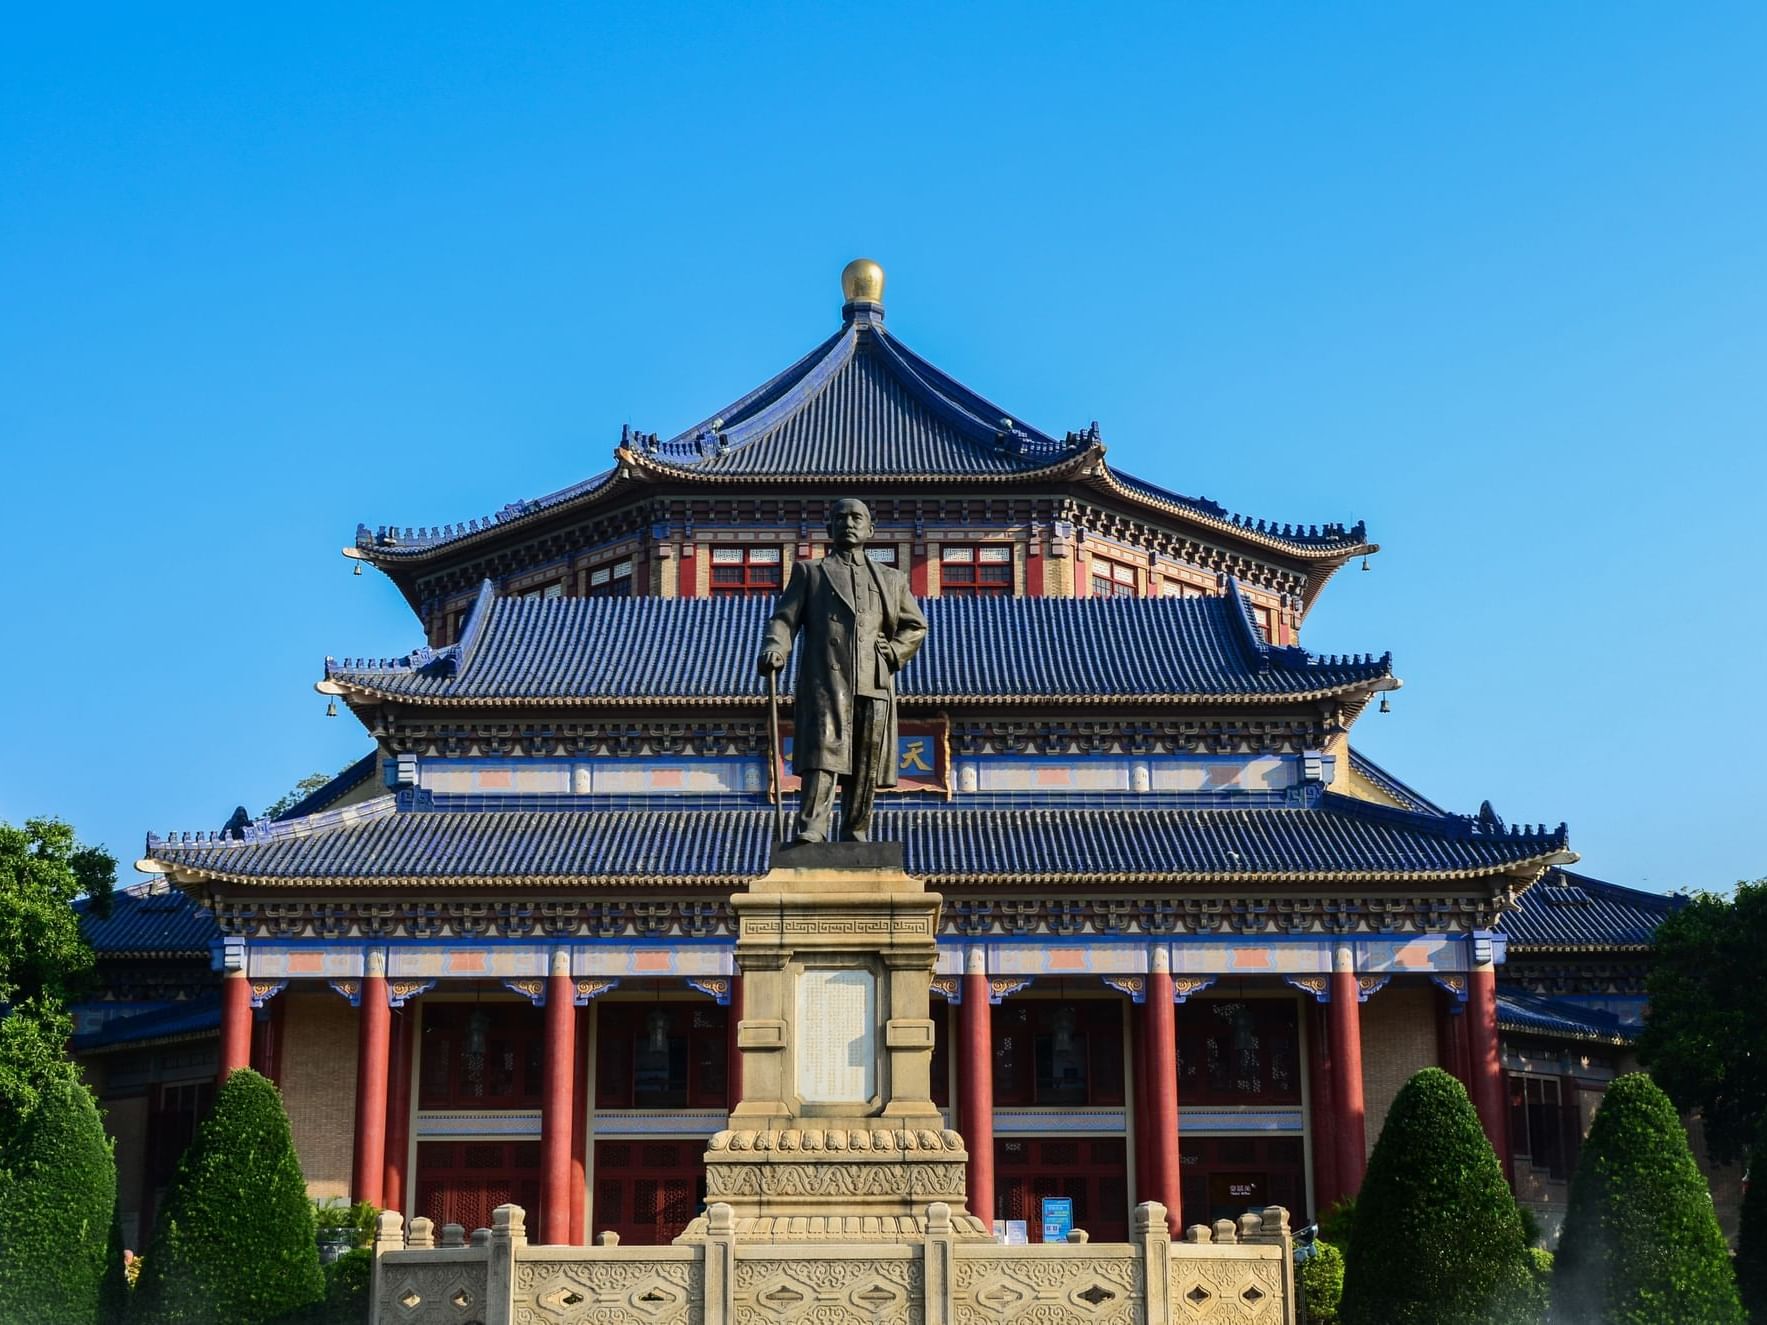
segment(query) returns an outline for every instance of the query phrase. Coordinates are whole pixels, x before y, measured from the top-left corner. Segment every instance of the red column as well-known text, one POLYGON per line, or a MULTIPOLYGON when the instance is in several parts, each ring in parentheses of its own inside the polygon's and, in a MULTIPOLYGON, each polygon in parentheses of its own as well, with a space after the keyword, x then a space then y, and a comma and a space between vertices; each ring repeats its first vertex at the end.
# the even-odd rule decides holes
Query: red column
POLYGON ((360 989, 360 1002, 352 1200, 382 1208, 384 1192, 390 1024, 390 1014, 383 963, 372 956, 360 989))
POLYGON ((226 971, 222 982, 221 1015, 218 1079, 223 1085, 233 1070, 250 1067, 253 1014, 250 983, 244 970, 226 971))
POLYGON ((1136 1202, 1147 1200, 1151 1185, 1151 1172, 1148 1162, 1151 1124, 1149 1105, 1146 1047, 1146 1018, 1142 1004, 1131 1003, 1131 1043, 1134 1080, 1135 1140, 1134 1165, 1136 1202))
POLYGON ((1340 1196, 1358 1193, 1364 1175, 1366 1160, 1365 1106, 1360 1029, 1360 993, 1350 948, 1339 949, 1331 979, 1328 1015, 1331 1049, 1331 1087, 1336 1177, 1340 1196))
POLYGON ((684 541, 676 558, 677 572, 677 596, 683 598, 692 598, 697 596, 697 557, 689 554, 697 551, 691 542, 684 541))
MULTIPOLYGON (((573 1099, 572 1117, 569 1190, 570 1210, 570 1241, 572 1245, 585 1245, 587 1132, 586 1100, 573 1099)), ((590 1007, 575 1008, 576 1066, 575 1082, 586 1081, 590 1042, 589 1029, 590 1007)))
POLYGON ((1464 1014, 1470 1061, 1469 1092, 1487 1137, 1498 1157, 1507 1179, 1513 1184, 1513 1169, 1507 1135, 1507 1109, 1504 1076, 1501 1061, 1497 1023, 1495 966, 1486 962, 1469 972, 1469 997, 1464 1014))
POLYGON ((392 1012, 390 1084, 387 1095, 387 1115, 382 1200, 385 1209, 403 1213, 405 1204, 406 1170, 409 1147, 415 1008, 408 1006, 392 1012))
POLYGON ((728 1108, 733 1109, 741 1102, 743 1085, 742 1076, 742 1055, 738 1045, 737 1030, 743 1014, 743 991, 742 976, 734 973, 731 977, 731 991, 727 1020, 727 1092, 728 1108))
POLYGON ((1467 1087, 1470 1097, 1471 1085, 1466 1039, 1467 1019, 1463 1005, 1453 993, 1439 989, 1437 993, 1437 1021, 1439 1065, 1467 1087))
POLYGON ((574 1109, 575 1058, 575 988, 568 971, 568 956, 556 953, 552 973, 549 979, 545 1012, 545 1049, 543 1082, 541 1160, 541 1203, 540 1232, 543 1242, 562 1245, 569 1236, 572 1117, 574 1109))
POLYGON ((970 1211, 992 1231, 995 1217, 992 1052, 990 986, 981 949, 972 949, 967 959, 960 1006, 959 1127, 969 1156, 967 1198, 970 1211))
POLYGON ((1327 1005, 1310 1003, 1310 1059, 1309 1070, 1310 1120, 1314 1182, 1314 1218, 1323 1215, 1342 1195, 1337 1173, 1334 1120, 1332 1102, 1332 1066, 1327 1005))
POLYGON ((1174 997, 1171 973, 1156 959, 1156 968, 1149 973, 1145 1007, 1146 1041, 1144 1056, 1148 1069, 1149 1139, 1148 1162, 1150 1185, 1146 1199, 1161 1201, 1167 1207, 1169 1228, 1176 1237, 1182 1227, 1179 1144, 1178 1089, 1174 997))

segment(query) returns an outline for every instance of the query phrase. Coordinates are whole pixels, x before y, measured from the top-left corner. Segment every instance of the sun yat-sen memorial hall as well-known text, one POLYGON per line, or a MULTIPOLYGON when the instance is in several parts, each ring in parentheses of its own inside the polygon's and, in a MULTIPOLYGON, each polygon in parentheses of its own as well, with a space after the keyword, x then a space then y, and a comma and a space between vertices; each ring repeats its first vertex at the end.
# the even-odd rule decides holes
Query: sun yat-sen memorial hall
POLYGON ((833 502, 862 498, 876 525, 865 555, 904 574, 928 626, 923 649, 899 677, 893 787, 878 791, 873 837, 901 845, 906 872, 938 895, 929 1046, 888 1035, 930 1062, 930 1101, 968 1153, 962 1203, 1002 1239, 1040 1241, 1045 1197, 1065 1197, 1094 1242, 1126 1240, 1138 1201, 1163 1202, 1176 1229, 1281 1204, 1302 1223, 1357 1187, 1388 1104, 1411 1072, 1438 1063, 1463 1081, 1522 1198, 1552 1210, 1602 1086, 1623 1065, 1642 1007, 1642 956, 1673 901, 1573 875, 1567 829, 1443 809, 1357 751, 1357 731, 1401 684, 1387 652, 1325 657, 1304 648, 1306 615, 1340 570, 1365 568, 1378 547, 1361 523, 1298 524, 1259 518, 1116 469, 1097 423, 1044 432, 909 350, 885 323, 882 270, 860 261, 845 272, 840 326, 779 375, 672 436, 622 427, 607 468, 569 487, 456 525, 362 525, 344 554, 396 583, 416 618, 392 656, 326 658, 318 690, 373 743, 360 762, 279 817, 148 838, 142 883, 90 924, 108 996, 82 1009, 80 1051, 119 1138, 126 1234, 141 1246, 178 1153, 222 1073, 251 1064, 280 1083, 311 1190, 474 1229, 513 1201, 537 1243, 668 1244, 705 1208, 707 1140, 730 1125, 777 1019, 737 959, 735 899, 770 869, 775 788, 795 808, 799 781, 770 751, 767 692, 755 655, 793 565, 825 554, 833 502))

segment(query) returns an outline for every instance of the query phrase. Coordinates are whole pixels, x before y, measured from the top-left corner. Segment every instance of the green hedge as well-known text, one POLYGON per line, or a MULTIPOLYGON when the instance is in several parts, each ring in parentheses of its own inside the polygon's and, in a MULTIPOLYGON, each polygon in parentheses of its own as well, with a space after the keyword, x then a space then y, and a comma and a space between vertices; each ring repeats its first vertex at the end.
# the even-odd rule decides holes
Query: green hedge
POLYGON ((1311 1325, 1338 1325, 1344 1277, 1344 1255, 1339 1248, 1323 1240, 1315 1240, 1312 1255, 1299 1266, 1298 1277, 1307 1312, 1307 1318, 1311 1325))
POLYGON ((160 1212, 130 1315, 131 1325, 263 1325, 281 1315, 321 1300, 325 1287, 315 1239, 314 1217, 279 1094, 268 1080, 247 1068, 233 1072, 217 1094, 213 1110, 182 1157, 160 1212))
POLYGON ((1464 1087, 1448 1073, 1432 1067, 1416 1074, 1401 1090, 1388 1115, 1357 1198, 1340 1312, 1344 1325, 1530 1325, 1539 1319, 1542 1294, 1532 1273, 1519 1212, 1464 1087))
POLYGON ((116 1198, 115 1164, 91 1093, 69 1074, 50 1081, 10 1136, 0 1160, 0 1320, 10 1325, 86 1325, 99 1319, 100 1298, 116 1198))
POLYGON ((1644 1074, 1632 1074, 1616 1080, 1606 1092, 1578 1162, 1555 1263, 1553 1282, 1554 1321, 1562 1325, 1738 1325, 1744 1319, 1729 1253, 1717 1223, 1708 1188, 1693 1159, 1682 1124, 1667 1096, 1644 1074))

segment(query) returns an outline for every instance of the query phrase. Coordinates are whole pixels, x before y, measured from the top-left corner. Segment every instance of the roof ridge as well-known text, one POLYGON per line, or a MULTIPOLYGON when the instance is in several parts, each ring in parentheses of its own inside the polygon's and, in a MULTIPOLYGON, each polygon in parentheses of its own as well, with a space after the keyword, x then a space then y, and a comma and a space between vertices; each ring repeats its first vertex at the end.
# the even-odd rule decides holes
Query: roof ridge
POLYGON ((1345 810, 1359 817, 1420 825, 1437 824, 1452 828, 1454 836, 1465 838, 1539 838, 1568 850, 1569 841, 1568 824, 1563 822, 1554 827, 1541 823, 1531 824, 1495 822, 1477 816, 1451 813, 1437 814, 1380 804, 1342 793, 1327 790, 1322 796, 1321 806, 1345 810))

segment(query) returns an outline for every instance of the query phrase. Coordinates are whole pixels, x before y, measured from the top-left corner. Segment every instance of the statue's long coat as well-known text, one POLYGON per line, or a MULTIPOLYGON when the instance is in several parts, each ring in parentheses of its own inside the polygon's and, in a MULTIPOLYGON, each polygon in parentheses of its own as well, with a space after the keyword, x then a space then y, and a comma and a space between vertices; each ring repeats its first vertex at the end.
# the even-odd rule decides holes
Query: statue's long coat
POLYGON ((928 627, 902 572, 866 559, 857 573, 869 573, 881 608, 880 619, 859 621, 852 595, 851 568, 823 559, 795 563, 789 584, 778 600, 766 632, 766 645, 788 653, 794 634, 800 634, 794 720, 793 771, 799 775, 816 768, 847 775, 852 772, 855 695, 887 701, 888 717, 877 786, 896 785, 897 716, 894 675, 919 651, 928 627), (880 656, 876 641, 882 639, 887 657, 880 656))

